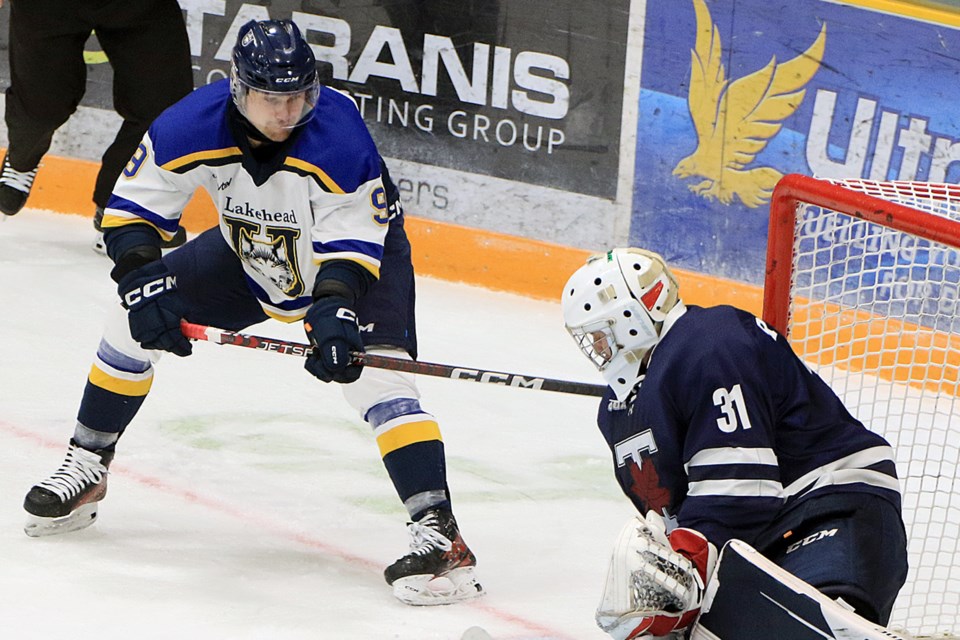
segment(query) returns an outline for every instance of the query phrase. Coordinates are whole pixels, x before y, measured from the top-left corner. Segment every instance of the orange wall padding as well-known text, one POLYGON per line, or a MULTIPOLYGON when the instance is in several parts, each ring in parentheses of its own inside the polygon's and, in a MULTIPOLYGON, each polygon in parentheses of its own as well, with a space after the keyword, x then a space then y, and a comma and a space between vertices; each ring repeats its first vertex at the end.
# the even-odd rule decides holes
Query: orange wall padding
MULTIPOLYGON (((407 215, 406 226, 413 250, 414 267, 418 274, 546 300, 559 300, 562 288, 567 279, 592 252, 581 249, 407 215)), ((93 216, 92 191, 99 165, 94 162, 54 156, 45 156, 27 207, 77 215, 93 216)), ((730 304, 760 315, 762 307, 762 293, 759 287, 675 268, 681 287, 681 295, 686 303, 701 305, 730 304)), ((200 232, 216 224, 216 213, 207 192, 199 190, 184 211, 183 225, 189 232, 200 232)))

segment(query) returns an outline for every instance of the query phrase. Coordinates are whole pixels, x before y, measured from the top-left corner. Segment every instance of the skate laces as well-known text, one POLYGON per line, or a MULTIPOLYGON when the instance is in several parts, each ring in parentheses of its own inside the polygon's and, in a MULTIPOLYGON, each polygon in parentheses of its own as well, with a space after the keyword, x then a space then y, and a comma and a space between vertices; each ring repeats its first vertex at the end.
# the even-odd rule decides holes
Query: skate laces
POLYGON ((6 156, 2 166, 2 173, 0 173, 0 183, 1 183, 23 192, 29 193, 37 173, 38 167, 36 167, 30 171, 26 172, 20 172, 13 169, 6 156))
POLYGON ((444 551, 452 550, 452 542, 437 529, 439 525, 437 514, 429 514, 419 521, 408 523, 408 529, 411 536, 410 549, 412 555, 424 555, 435 549, 440 549, 444 551))
POLYGON ((90 485, 98 484, 109 471, 102 463, 99 455, 76 445, 71 444, 64 461, 58 470, 51 477, 40 482, 38 486, 49 490, 65 501, 77 495, 90 485))

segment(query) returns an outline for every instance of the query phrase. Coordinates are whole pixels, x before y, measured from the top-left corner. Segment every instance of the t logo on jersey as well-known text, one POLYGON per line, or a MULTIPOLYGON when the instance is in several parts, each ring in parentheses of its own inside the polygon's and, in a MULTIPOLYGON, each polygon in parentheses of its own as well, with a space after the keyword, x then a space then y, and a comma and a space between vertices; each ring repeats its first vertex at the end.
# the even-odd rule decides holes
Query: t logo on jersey
POLYGON ((634 496, 647 510, 651 509, 661 512, 671 505, 671 492, 662 486, 656 466, 650 461, 645 465, 641 464, 643 453, 655 454, 658 450, 651 430, 648 429, 618 443, 613 447, 618 468, 628 467, 629 480, 618 471, 619 479, 630 495, 634 496), (628 465, 631 459, 635 465, 628 465))
POLYGON ((618 467, 623 467, 629 459, 632 459, 638 467, 642 467, 642 452, 656 453, 658 449, 653 437, 652 431, 648 429, 620 442, 615 445, 615 456, 618 467))

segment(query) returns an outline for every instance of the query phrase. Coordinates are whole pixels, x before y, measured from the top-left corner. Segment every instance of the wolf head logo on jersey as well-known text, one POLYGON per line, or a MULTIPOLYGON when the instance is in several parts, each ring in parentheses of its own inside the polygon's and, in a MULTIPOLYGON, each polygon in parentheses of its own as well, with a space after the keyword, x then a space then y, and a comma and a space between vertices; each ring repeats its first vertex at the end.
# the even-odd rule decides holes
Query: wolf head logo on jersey
POLYGON ((238 249, 241 259, 262 275, 267 278, 285 293, 290 294, 299 283, 299 278, 289 262, 286 249, 283 240, 279 238, 272 243, 262 243, 241 235, 238 249))

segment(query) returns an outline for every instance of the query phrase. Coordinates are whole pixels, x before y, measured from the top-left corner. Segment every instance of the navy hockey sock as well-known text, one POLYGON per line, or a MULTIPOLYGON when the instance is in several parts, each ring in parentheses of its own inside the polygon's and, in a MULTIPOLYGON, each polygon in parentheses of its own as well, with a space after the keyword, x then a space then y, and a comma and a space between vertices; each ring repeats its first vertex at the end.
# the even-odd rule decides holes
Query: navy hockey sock
POLYGON ((148 362, 130 357, 113 348, 104 339, 100 345, 86 384, 77 419, 79 424, 94 432, 120 434, 133 419, 147 396, 153 381, 153 366, 148 362))
POLYGON ((418 401, 412 398, 399 398, 380 403, 367 412, 366 419, 373 428, 384 464, 398 494, 412 519, 417 520, 429 509, 451 509, 446 480, 445 455, 439 427, 434 417, 422 410, 418 401))

